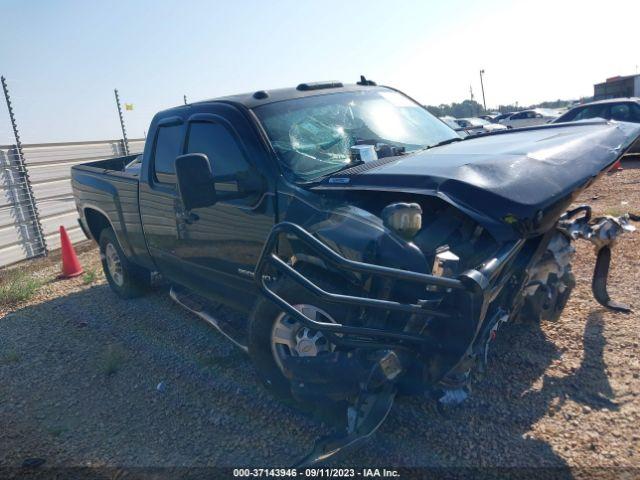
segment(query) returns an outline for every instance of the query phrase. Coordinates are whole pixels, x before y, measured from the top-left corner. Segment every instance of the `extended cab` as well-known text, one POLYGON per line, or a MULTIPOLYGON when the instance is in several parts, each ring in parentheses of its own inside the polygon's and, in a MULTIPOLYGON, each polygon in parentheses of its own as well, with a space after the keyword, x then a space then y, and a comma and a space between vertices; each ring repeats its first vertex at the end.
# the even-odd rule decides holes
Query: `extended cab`
POLYGON ((273 392, 310 404, 334 404, 346 408, 346 436, 321 440, 302 464, 314 463, 369 435, 383 421, 397 393, 432 394, 442 403, 458 403, 466 397, 471 370, 484 360, 499 326, 518 317, 535 321, 558 318, 575 283, 571 267, 574 240, 584 237, 599 248, 592 291, 598 301, 611 309, 628 309, 610 299, 605 288, 612 244, 621 232, 633 229, 628 216, 592 218, 588 205, 566 212, 573 200, 620 158, 640 134, 640 125, 602 121, 552 125, 497 132, 463 139, 405 94, 364 79, 354 86, 334 82, 302 84, 294 88, 231 96, 172 108, 154 116, 142 156, 110 159, 72 167, 73 188, 81 223, 87 235, 99 242, 106 276, 115 291, 126 298, 142 294, 156 272, 170 282, 173 300, 208 321, 249 354, 266 384, 273 392), (215 316, 215 301, 246 311, 247 322, 224 323, 215 316))

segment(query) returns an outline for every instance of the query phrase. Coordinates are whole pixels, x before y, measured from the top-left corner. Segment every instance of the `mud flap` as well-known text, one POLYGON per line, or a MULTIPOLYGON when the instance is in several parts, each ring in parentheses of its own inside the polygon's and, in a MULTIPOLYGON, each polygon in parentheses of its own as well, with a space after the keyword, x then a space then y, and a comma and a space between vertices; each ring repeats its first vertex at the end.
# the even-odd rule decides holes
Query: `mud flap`
POLYGON ((629 306, 612 300, 607 291, 607 285, 611 256, 611 250, 609 246, 603 246, 598 250, 592 283, 592 291, 595 298, 600 304, 612 310, 628 313, 632 311, 629 306))
POLYGON ((396 389, 389 385, 387 388, 377 393, 361 395, 355 407, 355 418, 349 420, 349 426, 347 435, 336 434, 319 438, 316 441, 313 450, 294 465, 293 468, 303 468, 316 465, 336 455, 360 444, 373 435, 383 423, 392 408, 396 393, 396 389))

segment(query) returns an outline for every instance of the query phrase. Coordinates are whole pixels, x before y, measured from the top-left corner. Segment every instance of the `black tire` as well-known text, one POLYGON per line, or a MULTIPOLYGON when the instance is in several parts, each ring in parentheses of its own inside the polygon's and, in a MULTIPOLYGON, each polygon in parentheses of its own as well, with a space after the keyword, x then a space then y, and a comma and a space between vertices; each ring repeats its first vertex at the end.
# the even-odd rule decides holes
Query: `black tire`
MULTIPOLYGON (((276 362, 271 347, 271 334, 274 323, 282 311, 271 301, 261 297, 257 302, 250 317, 248 345, 250 358, 255 368, 268 390, 281 399, 299 404, 291 395, 290 381, 284 376, 276 362)), ((354 308, 323 301, 289 278, 285 277, 276 282, 271 288, 293 305, 304 304, 312 305, 321 309, 340 324, 349 316, 354 314, 354 308)), ((347 293, 351 290, 343 279, 315 268, 307 268, 300 271, 323 289, 336 293, 347 293)))
POLYGON ((111 228, 106 228, 101 231, 99 243, 101 259, 104 273, 107 280, 111 288, 121 297, 126 299, 135 298, 141 296, 148 290, 150 282, 150 275, 148 271, 131 263, 126 257, 120 246, 115 234, 111 228), (113 255, 114 251, 117 255, 117 258, 120 264, 120 270, 116 273, 110 271, 107 255, 113 255))

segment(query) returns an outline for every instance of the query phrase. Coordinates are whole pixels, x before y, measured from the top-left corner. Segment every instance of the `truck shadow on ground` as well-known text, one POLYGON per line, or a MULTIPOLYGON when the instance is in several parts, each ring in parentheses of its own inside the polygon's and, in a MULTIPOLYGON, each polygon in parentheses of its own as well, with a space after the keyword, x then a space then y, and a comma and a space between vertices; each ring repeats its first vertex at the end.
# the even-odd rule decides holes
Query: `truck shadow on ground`
MULTIPOLYGON (((390 418, 377 435, 381 441, 364 455, 352 455, 352 460, 359 465, 365 465, 369 462, 379 463, 384 457, 387 465, 488 468, 497 467, 567 467, 566 461, 557 451, 557 446, 533 437, 531 430, 538 421, 548 415, 562 415, 557 411, 569 399, 593 410, 606 408, 613 412, 618 409, 606 371, 603 354, 605 344, 604 325, 601 310, 595 310, 587 316, 583 336, 583 357, 579 367, 564 377, 555 377, 546 373, 549 366, 561 357, 561 351, 546 336, 539 325, 513 324, 503 328, 490 356, 489 365, 484 379, 478 381, 467 403, 441 415, 434 406, 411 399, 398 401, 390 418)), ((571 477, 568 469, 556 472, 571 477)), ((563 419, 567 425, 570 419, 563 419)))
MULTIPOLYGON (((7 428, 0 438, 1 464, 16 458, 51 455, 53 462, 79 465, 90 460, 119 465, 289 465, 311 448, 315 437, 327 430, 312 419, 277 401, 259 385, 248 359, 210 327, 173 304, 163 290, 133 301, 120 300, 104 285, 20 309, 0 320, 0 359, 10 351, 17 361, 0 363, 5 381, 0 387, 0 395, 9 400, 0 405, 0 417, 7 428)), ((605 341, 601 311, 589 313, 583 334, 584 354, 580 367, 566 377, 551 377, 544 372, 562 354, 538 326, 515 324, 503 328, 491 354, 487 376, 477 384, 468 403, 442 415, 430 400, 415 398, 399 399, 390 416, 373 439, 357 451, 346 454, 329 464, 362 466, 495 467, 547 466, 561 467, 567 464, 549 443, 529 436, 532 426, 561 403, 572 400, 593 409, 617 410, 603 358, 605 341)), ((230 316, 238 314, 221 307, 216 314, 230 316)))

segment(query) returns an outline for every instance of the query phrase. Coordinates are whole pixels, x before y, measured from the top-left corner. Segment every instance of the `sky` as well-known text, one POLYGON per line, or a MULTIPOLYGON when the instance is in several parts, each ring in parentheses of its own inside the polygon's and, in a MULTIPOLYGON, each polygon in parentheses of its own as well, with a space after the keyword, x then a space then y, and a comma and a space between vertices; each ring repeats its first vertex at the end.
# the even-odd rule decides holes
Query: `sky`
MULTIPOLYGON (((632 19, 640 18, 640 1, 506 0, 461 1, 388 0, 261 0, 116 0, 0 0, 0 73, 7 78, 22 139, 26 143, 107 139, 121 137, 113 90, 118 87, 122 103, 133 103, 135 110, 124 112, 129 138, 143 137, 154 112, 182 103, 185 94, 190 102, 228 94, 296 85, 305 81, 336 79, 352 84, 363 74, 381 84, 395 86, 424 104, 460 102, 470 97, 470 86, 477 100, 481 100, 479 70, 483 68, 487 107, 516 103, 527 105, 545 100, 570 99, 593 95, 593 84, 612 76, 637 73, 640 63, 639 36, 632 19)), ((6 107, 0 98, 0 144, 14 143, 6 107)))

